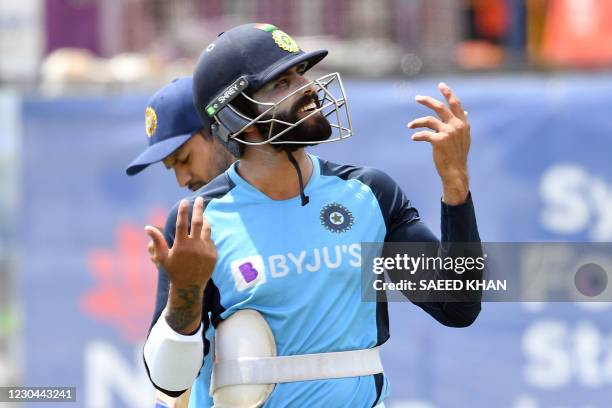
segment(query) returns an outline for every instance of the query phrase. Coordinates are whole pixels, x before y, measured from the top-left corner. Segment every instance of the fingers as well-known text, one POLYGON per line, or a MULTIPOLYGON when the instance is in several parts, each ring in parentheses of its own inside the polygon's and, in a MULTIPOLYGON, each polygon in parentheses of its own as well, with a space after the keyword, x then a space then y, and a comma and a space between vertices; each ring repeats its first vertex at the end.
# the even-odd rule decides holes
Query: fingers
POLYGON ((157 252, 155 248, 155 245, 153 241, 150 241, 147 246, 147 249, 149 253, 150 257, 150 259, 154 264, 159 265, 159 261, 157 256, 157 252))
POLYGON ((197 197, 194 203, 192 212, 191 227, 191 237, 199 237, 201 233, 203 224, 203 220, 204 200, 202 197, 197 197))
POLYGON ((449 86, 443 82, 438 85, 439 90, 445 98, 448 104, 453 115, 460 119, 465 120, 468 113, 463 109, 461 102, 449 86))
POLYGON ((167 258, 168 254, 168 246, 164 237, 162 233, 157 228, 150 226, 146 226, 145 231, 152 241, 149 243, 148 250, 150 254, 153 261, 154 262, 163 264, 167 258))
POLYGON ((437 131, 442 131, 443 125, 445 124, 438 119, 432 116, 428 116, 413 120, 412 122, 408 123, 407 127, 412 128, 412 129, 425 127, 437 131))
POLYGON ((211 226, 205 215, 203 215, 202 221, 203 221, 202 225, 201 234, 201 236, 200 234, 202 240, 206 241, 211 239, 211 226))
POLYGON ((427 142, 432 143, 434 142, 436 137, 436 132, 426 131, 415 132, 411 137, 412 141, 423 141, 427 142))
POLYGON ((175 242, 179 242, 183 240, 188 237, 188 228, 189 208, 189 204, 188 200, 184 199, 180 202, 177 214, 176 225, 175 238, 175 242))
POLYGON ((452 119, 453 115, 447 106, 443 103, 429 96, 417 95, 415 98, 416 102, 429 108, 435 111, 436 113, 442 121, 446 122, 452 119))

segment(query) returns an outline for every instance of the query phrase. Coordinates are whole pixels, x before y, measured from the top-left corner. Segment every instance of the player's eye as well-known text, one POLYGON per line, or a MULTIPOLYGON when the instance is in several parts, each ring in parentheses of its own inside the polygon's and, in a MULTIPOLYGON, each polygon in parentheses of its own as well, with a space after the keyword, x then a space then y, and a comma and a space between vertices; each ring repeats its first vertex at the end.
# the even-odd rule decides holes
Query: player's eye
POLYGON ((180 164, 187 164, 190 158, 190 155, 188 155, 183 158, 178 160, 180 164))
POLYGON ((275 85, 274 88, 278 88, 287 86, 289 82, 287 78, 282 78, 278 80, 275 85))

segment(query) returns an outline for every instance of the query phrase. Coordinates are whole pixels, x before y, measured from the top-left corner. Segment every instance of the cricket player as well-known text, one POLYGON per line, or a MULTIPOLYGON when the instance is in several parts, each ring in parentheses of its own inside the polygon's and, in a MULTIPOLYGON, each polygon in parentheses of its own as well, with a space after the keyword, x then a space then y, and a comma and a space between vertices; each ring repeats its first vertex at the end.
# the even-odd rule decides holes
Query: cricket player
MULTIPOLYGON (((156 92, 150 99, 145 110, 145 132, 149 146, 126 168, 126 173, 131 176, 137 174, 151 164, 162 161, 167 168, 174 170, 177 182, 180 187, 186 187, 193 191, 203 186, 218 175, 224 172, 235 159, 223 146, 217 138, 213 138, 209 130, 204 128, 193 103, 192 77, 185 77, 176 79, 156 92)), ((177 408, 187 407, 188 392, 176 400, 157 392, 158 406, 173 406, 177 408)), ((158 280, 158 284, 162 283, 166 285, 158 288, 158 292, 167 292, 167 280, 158 280)))
POLYGON ((193 191, 202 187, 214 178, 225 171, 235 159, 224 147, 217 138, 212 137, 210 130, 205 128, 200 120, 193 104, 192 83, 192 77, 185 77, 176 79, 156 92, 150 99, 145 110, 145 130, 149 146, 130 164, 126 170, 127 175, 132 176, 139 173, 151 164, 162 161, 166 168, 174 170, 177 182, 180 187, 186 187, 193 191))
MULTIPOLYGON (((154 257, 160 266, 160 278, 169 282, 169 291, 158 292, 158 305, 144 349, 144 360, 153 385, 171 395, 179 395, 191 386, 190 407, 382 407, 390 391, 380 360, 379 348, 389 337, 387 303, 361 302, 361 242, 439 242, 397 184, 381 170, 336 164, 306 153, 304 147, 348 137, 352 129, 338 119, 349 112, 342 85, 334 95, 330 84, 342 82, 337 73, 310 81, 304 74, 328 54, 325 50, 304 53, 290 36, 270 24, 246 24, 225 31, 203 51, 194 71, 194 103, 203 122, 239 161, 187 200, 183 200, 172 210, 163 233, 152 227, 145 227, 154 244, 154 257)), ((467 160, 470 142, 470 127, 461 103, 448 86, 439 84, 446 103, 427 96, 416 99, 437 114, 409 122, 409 128, 429 128, 414 134, 412 140, 430 142, 442 187, 441 241, 450 254, 455 242, 480 242, 468 180, 467 160)), ((467 327, 476 319, 481 307, 479 300, 460 302, 421 301, 415 304, 446 326, 467 327)))

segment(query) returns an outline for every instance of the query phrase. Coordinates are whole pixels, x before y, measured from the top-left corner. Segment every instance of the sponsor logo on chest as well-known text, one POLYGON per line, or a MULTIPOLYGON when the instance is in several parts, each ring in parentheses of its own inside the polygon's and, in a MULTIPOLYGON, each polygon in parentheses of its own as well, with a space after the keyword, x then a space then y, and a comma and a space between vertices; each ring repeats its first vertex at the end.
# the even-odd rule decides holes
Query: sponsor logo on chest
POLYGON ((351 244, 340 244, 307 250, 303 250, 298 253, 289 252, 285 254, 278 254, 265 257, 261 255, 255 255, 232 261, 230 265, 236 289, 241 292, 256 285, 266 283, 267 279, 282 279, 296 274, 313 273, 322 270, 352 269, 361 267, 361 245, 357 243, 351 244))

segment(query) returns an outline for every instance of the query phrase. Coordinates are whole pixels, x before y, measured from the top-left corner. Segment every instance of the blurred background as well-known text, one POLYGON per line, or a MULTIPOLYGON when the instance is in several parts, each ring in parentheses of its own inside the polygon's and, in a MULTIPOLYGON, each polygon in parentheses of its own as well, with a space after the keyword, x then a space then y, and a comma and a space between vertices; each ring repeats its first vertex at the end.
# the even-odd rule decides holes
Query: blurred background
MULTIPOLYGON (((315 148, 313 152, 333 161, 376 166, 394 176, 433 231, 438 231, 440 186, 428 145, 411 143, 405 123, 428 113, 414 102, 415 94, 437 95, 436 83, 443 80, 455 89, 469 112, 473 139, 470 159, 471 187, 483 242, 569 241, 608 242, 612 237, 612 0, 22 0, 0 2, 0 385, 77 386, 77 407, 153 407, 153 393, 142 364, 141 349, 153 308, 156 274, 146 255, 147 239, 142 228, 146 223, 163 224, 168 209, 187 192, 177 189, 173 174, 157 164, 133 179, 124 175, 125 167, 145 147, 144 112, 149 95, 175 77, 189 75, 200 52, 220 32, 244 22, 270 22, 294 37, 302 49, 327 48, 331 54, 316 68, 320 72, 339 71, 345 78, 355 133, 351 140, 315 148)), ((612 324, 610 303, 485 303, 479 319, 469 329, 447 329, 410 304, 390 304, 392 338, 384 349, 384 363, 391 382, 390 408, 475 407, 612 407, 612 324)))

